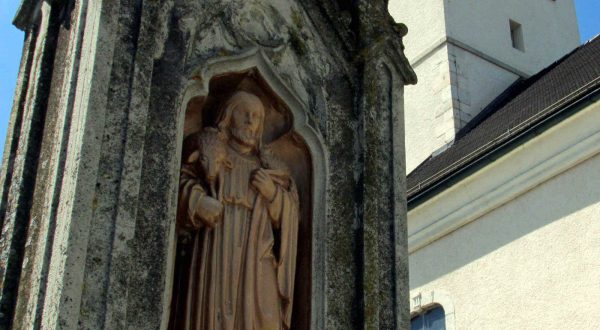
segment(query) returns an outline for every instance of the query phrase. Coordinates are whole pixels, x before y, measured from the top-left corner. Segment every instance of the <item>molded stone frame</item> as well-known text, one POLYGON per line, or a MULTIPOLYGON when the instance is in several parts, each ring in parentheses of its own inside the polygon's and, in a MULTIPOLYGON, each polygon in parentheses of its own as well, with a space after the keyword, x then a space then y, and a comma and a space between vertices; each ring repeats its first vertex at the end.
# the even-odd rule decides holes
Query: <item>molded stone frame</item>
POLYGON ((417 314, 421 313, 436 306, 440 306, 443 308, 445 315, 445 324, 446 330, 455 330, 455 312, 454 305, 450 297, 446 292, 439 290, 435 290, 428 292, 421 292, 411 297, 410 304, 410 312, 411 318, 417 314))
MULTIPOLYGON (((235 73, 254 69, 281 100, 287 105, 293 116, 292 125, 292 130, 302 138, 308 149, 312 163, 312 227, 311 298, 311 316, 310 325, 311 329, 324 329, 326 312, 326 237, 326 191, 328 175, 328 154, 321 134, 309 124, 308 107, 279 77, 266 55, 260 49, 256 48, 241 55, 228 57, 223 57, 210 61, 195 70, 185 89, 179 110, 178 133, 178 157, 181 152, 184 132, 185 116, 188 104, 193 98, 207 96, 209 92, 209 83, 213 77, 229 73, 235 73)), ((173 251, 168 267, 172 268, 175 256, 173 251)), ((172 235, 170 245, 175 248, 175 235, 172 235)), ((167 288, 171 288, 172 278, 168 278, 167 288)))

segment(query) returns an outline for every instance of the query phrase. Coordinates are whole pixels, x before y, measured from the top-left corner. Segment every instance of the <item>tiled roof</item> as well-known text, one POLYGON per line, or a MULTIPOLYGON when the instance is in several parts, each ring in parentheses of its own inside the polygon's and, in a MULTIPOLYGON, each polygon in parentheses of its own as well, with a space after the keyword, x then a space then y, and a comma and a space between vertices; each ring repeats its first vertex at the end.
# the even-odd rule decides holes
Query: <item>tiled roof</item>
POLYGON ((410 173, 407 179, 408 196, 409 200, 425 192, 440 182, 452 176, 481 159, 482 157, 525 131, 564 109, 570 105, 600 88, 600 37, 596 37, 537 74, 525 80, 517 81, 490 104, 462 130, 458 132, 454 143, 447 149, 441 153, 429 158, 410 173))

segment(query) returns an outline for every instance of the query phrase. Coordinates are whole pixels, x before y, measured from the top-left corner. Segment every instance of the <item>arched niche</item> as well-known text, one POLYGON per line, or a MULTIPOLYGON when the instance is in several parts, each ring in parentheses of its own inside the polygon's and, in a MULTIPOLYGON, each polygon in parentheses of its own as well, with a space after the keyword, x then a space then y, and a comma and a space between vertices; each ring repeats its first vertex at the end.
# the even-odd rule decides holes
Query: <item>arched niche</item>
MULTIPOLYGON (((322 328, 324 324, 325 306, 325 263, 325 212, 326 158, 321 137, 307 122, 306 112, 307 108, 291 90, 283 84, 262 53, 255 51, 241 56, 209 62, 207 66, 194 72, 186 90, 180 111, 180 130, 181 156, 184 160, 190 153, 187 140, 193 138, 194 134, 208 127, 214 127, 225 100, 236 91, 241 90, 250 91, 262 100, 266 110, 262 141, 290 170, 297 186, 300 202, 300 219, 292 323, 294 329, 322 328)), ((173 287, 177 287, 177 269, 173 287)), ((174 264, 178 267, 178 260, 174 264)))

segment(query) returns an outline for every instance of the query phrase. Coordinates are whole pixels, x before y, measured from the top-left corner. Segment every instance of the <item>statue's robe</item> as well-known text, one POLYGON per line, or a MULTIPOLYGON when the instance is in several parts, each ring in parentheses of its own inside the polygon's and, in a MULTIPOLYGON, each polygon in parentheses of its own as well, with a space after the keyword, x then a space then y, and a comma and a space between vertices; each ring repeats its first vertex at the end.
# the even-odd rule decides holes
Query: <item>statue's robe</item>
POLYGON ((180 229, 188 227, 188 243, 179 244, 175 280, 170 329, 242 329, 246 330, 261 329, 289 329, 291 321, 299 215, 299 204, 295 184, 289 175, 270 174, 277 187, 274 199, 268 202, 250 186, 251 174, 262 166, 259 157, 242 155, 228 147, 229 158, 233 167, 221 169, 216 197, 224 206, 222 219, 212 228, 207 227, 194 215, 195 205, 200 197, 212 193, 206 183, 202 181, 201 168, 198 164, 184 164, 181 170, 178 225, 180 229))

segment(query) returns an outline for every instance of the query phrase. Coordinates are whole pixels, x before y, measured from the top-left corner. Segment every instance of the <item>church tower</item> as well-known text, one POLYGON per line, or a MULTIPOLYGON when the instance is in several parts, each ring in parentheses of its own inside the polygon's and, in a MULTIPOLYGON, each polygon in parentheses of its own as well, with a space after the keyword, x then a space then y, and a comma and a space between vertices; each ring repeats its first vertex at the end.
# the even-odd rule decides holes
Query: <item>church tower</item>
POLYGON ((410 172, 429 156, 446 148, 455 139, 456 133, 510 85, 521 78, 528 78, 575 48, 579 43, 579 33, 573 0, 537 0, 533 1, 511 0, 389 0, 389 11, 396 21, 405 23, 410 31, 405 38, 406 54, 418 77, 419 83, 415 86, 408 86, 405 90, 407 172, 410 172))

